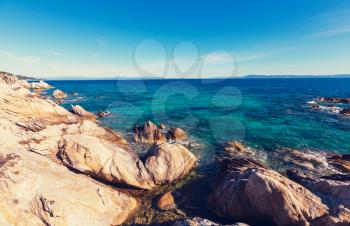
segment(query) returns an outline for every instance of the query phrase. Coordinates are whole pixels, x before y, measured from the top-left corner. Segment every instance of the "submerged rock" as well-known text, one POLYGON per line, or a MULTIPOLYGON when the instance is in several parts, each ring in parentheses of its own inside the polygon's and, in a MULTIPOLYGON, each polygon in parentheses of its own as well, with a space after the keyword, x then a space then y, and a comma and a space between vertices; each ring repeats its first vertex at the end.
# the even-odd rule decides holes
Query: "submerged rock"
POLYGON ((110 111, 100 111, 102 112, 98 112, 98 116, 102 118, 103 117, 104 117, 108 116, 112 114, 110 111))
POLYGON ((242 164, 241 159, 235 160, 227 160, 224 164, 223 170, 221 176, 208 200, 210 207, 215 214, 220 217, 239 220, 250 219, 272 221, 279 225, 307 225, 316 219, 328 213, 328 207, 321 202, 321 199, 302 186, 292 181, 278 173, 260 166, 255 162, 245 159, 242 164))
POLYGON ((66 98, 67 96, 67 94, 60 90, 56 89, 55 91, 54 89, 53 96, 54 98, 59 99, 66 98))

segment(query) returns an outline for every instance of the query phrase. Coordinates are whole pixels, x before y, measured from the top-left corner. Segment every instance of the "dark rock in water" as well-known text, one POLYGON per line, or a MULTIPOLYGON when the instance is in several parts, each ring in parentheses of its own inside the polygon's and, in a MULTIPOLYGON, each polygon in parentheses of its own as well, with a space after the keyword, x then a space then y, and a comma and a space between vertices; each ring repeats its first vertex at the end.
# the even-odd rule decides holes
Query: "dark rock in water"
POLYGON ((112 114, 110 111, 100 111, 102 112, 98 112, 98 116, 102 118, 103 117, 104 117, 108 116, 112 114))
POLYGON ((152 122, 150 121, 146 121, 143 126, 138 126, 136 125, 134 129, 134 140, 135 142, 146 143, 152 144, 158 142, 169 141, 174 140, 183 141, 187 139, 187 135, 185 131, 180 128, 170 128, 170 130, 166 130, 166 127, 163 123, 158 129, 158 126, 152 122))
POLYGON ((224 148, 225 152, 226 152, 231 155, 235 156, 236 155, 251 155, 252 153, 252 152, 249 148, 245 146, 241 143, 237 141, 229 141, 224 144, 224 148))
POLYGON ((342 114, 348 116, 350 116, 350 108, 346 108, 342 110, 341 109, 340 114, 342 114))
POLYGON ((328 164, 329 164, 339 170, 344 173, 350 173, 350 155, 348 154, 341 155, 339 154, 334 154, 336 155, 332 155, 329 157, 327 159, 328 164))
POLYGON ((327 102, 340 103, 349 104, 350 102, 350 98, 345 98, 329 97, 320 97, 319 96, 318 101, 323 102, 327 102))
POLYGON ((55 100, 55 103, 59 105, 64 103, 64 100, 55 100))
POLYGON ((244 223, 226 224, 225 225, 216 223, 209 220, 198 217, 196 217, 194 218, 181 221, 178 221, 173 224, 173 226, 250 226, 244 223))
POLYGON ((171 192, 168 192, 161 196, 157 203, 157 207, 162 210, 170 210, 176 208, 176 206, 174 198, 171 192))
POLYGON ((300 185, 272 170, 267 169, 261 164, 255 161, 240 158, 236 159, 226 160, 223 164, 222 171, 220 177, 208 199, 209 206, 216 215, 223 218, 237 220, 261 220, 269 222, 273 222, 279 225, 308 225, 314 220, 328 213, 328 207, 321 202, 321 199, 300 185))

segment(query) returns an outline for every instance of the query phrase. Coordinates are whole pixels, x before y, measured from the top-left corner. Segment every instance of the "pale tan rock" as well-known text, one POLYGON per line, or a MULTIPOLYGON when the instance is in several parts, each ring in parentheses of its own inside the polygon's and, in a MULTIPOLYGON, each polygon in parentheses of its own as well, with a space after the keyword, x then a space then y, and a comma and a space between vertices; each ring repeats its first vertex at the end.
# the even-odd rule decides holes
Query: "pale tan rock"
POLYGON ((274 222, 278 225, 308 225, 314 220, 324 215, 328 214, 328 207, 322 203, 321 199, 300 185, 288 179, 274 171, 260 167, 240 166, 231 165, 228 161, 228 165, 223 173, 222 178, 218 183, 209 198, 209 205, 217 216, 225 218, 240 219, 254 219, 269 220, 274 222))
POLYGON ((67 94, 62 91, 58 89, 57 89, 55 90, 54 90, 53 94, 52 94, 54 98, 59 99, 66 98, 67 96, 67 94))
POLYGON ((23 150, 19 147, 13 150, 9 146, 0 145, 0 221, 4 222, 4 225, 67 225, 100 225, 106 226, 120 224, 126 220, 128 216, 134 212, 138 206, 137 200, 102 184, 95 182, 90 178, 78 175, 69 171, 66 167, 58 165, 48 159, 44 158, 39 155, 23 150))
POLYGON ((152 144, 159 141, 166 141, 167 139, 167 133, 160 130, 153 122, 149 121, 148 121, 144 123, 143 127, 136 127, 134 130, 134 138, 135 142, 148 143, 152 144))
POLYGON ((131 152, 127 151, 112 144, 91 136, 83 135, 67 135, 62 138, 59 144, 60 151, 59 154, 64 164, 75 169, 110 182, 126 184, 145 189, 150 189, 155 186, 152 179, 146 170, 143 164, 137 155, 131 152))
POLYGON ((96 119, 96 115, 90 112, 89 112, 79 105, 71 105, 71 106, 73 113, 79 115, 81 117, 83 117, 89 119, 94 120, 96 119))
POLYGON ((47 89, 52 88, 52 86, 45 82, 41 80, 38 82, 30 82, 29 84, 29 88, 27 84, 25 84, 26 89, 27 88, 34 89, 47 89))
POLYGON ((175 200, 171 192, 166 192, 168 193, 163 194, 160 198, 157 203, 157 207, 162 210, 170 210, 175 208, 176 207, 175 200))
POLYGON ((187 135, 185 131, 180 128, 176 128, 172 127, 171 129, 170 127, 169 133, 172 139, 175 140, 185 140, 187 139, 187 135))
POLYGON ((149 155, 146 160, 145 166, 148 171, 152 177, 156 184, 172 183, 185 176, 192 168, 196 166, 197 160, 195 156, 185 147, 179 144, 157 143, 151 149, 149 155))

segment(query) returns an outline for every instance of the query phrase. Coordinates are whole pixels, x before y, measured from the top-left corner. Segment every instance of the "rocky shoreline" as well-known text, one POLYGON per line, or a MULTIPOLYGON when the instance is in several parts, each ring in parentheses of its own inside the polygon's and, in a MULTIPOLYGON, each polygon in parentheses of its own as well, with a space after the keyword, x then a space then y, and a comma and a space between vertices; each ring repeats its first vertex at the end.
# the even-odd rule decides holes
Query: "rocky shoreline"
MULTIPOLYGON (((284 148, 268 154, 248 147, 238 141, 229 141, 222 148, 223 156, 219 161, 220 169, 211 176, 203 175, 195 170, 199 160, 190 150, 195 145, 189 141, 186 132, 180 128, 168 128, 163 124, 158 126, 151 122, 147 122, 142 126, 136 126, 134 130, 134 142, 146 146, 146 153, 138 154, 120 133, 111 129, 101 127, 98 123, 98 117, 75 104, 70 111, 33 91, 53 88, 43 81, 29 82, 6 73, 0 73, 0 129, 3 135, 0 140, 0 225, 142 225, 153 224, 176 225, 312 225, 339 226, 350 225, 350 156, 309 150, 302 151, 284 148), (270 167, 269 161, 274 161, 283 166, 279 170, 270 167)), ((67 94, 59 90, 54 95, 56 99, 64 98, 67 94)), ((110 114, 106 112, 99 117, 110 114)))

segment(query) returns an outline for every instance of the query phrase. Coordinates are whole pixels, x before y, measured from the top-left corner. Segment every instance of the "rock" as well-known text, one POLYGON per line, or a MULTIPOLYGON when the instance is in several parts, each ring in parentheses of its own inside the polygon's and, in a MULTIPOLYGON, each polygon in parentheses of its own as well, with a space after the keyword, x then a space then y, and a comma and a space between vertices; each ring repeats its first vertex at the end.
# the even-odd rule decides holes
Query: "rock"
POLYGON ((237 141, 229 141, 224 144, 224 150, 229 154, 234 156, 239 155, 251 155, 254 153, 247 147, 246 147, 241 143, 237 141))
POLYGON ((344 205, 350 208, 350 181, 340 181, 336 180, 335 181, 336 177, 330 178, 328 179, 318 178, 297 170, 289 169, 287 173, 288 178, 302 185, 308 189, 316 194, 318 194, 323 197, 326 197, 330 205, 332 208, 335 203, 344 205))
POLYGON ((346 108, 342 109, 339 113, 343 115, 350 116, 350 108, 346 108))
POLYGON ((166 129, 166 125, 162 123, 161 123, 159 127, 161 129, 166 129))
POLYGON ((54 98, 59 99, 66 98, 67 96, 67 94, 60 90, 56 89, 55 91, 54 89, 53 96, 54 98))
POLYGON ((350 102, 350 98, 345 98, 329 97, 321 97, 317 99, 319 100, 317 101, 324 102, 340 103, 346 104, 349 104, 350 102))
POLYGON ((341 205, 335 209, 332 214, 333 215, 327 215, 317 220, 314 224, 314 225, 331 226, 349 226, 350 224, 350 210, 341 205))
POLYGON ((172 139, 175 140, 185 140, 187 139, 187 135, 185 131, 180 128, 176 128, 172 127, 171 129, 170 127, 169 133, 172 139))
POLYGON ((279 225, 309 225, 311 222, 328 213, 328 207, 321 202, 321 199, 302 186, 294 182, 272 170, 257 166, 255 162, 252 163, 246 159, 247 163, 243 164, 235 159, 234 163, 227 159, 226 165, 221 173, 221 179, 217 183, 213 191, 210 195, 208 201, 213 213, 220 217, 239 220, 250 219, 272 221, 279 225))
POLYGON ((23 150, 19 145, 14 149, 10 146, 4 146, 2 141, 0 147, 0 222, 4 225, 89 225, 99 225, 103 226, 121 224, 135 211, 138 206, 137 200, 116 190, 96 182, 87 177, 83 177, 71 172, 66 168, 36 154, 23 150))
POLYGON ((155 124, 150 121, 148 121, 144 123, 143 127, 140 127, 136 126, 134 130, 134 138, 135 142, 148 143, 152 144, 159 141, 166 141, 167 139, 167 133, 165 133, 158 128, 155 124))
POLYGON ((25 87, 27 88, 34 89, 47 89, 52 88, 52 86, 45 82, 41 80, 38 82, 31 82, 29 83, 29 87, 25 87))
POLYGON ((81 117, 87 118, 90 119, 95 120, 96 118, 95 114, 92 113, 87 111, 82 107, 79 105, 71 105, 72 111, 75 114, 81 117))
POLYGON ((147 158, 145 164, 146 168, 152 177, 154 182, 157 184, 161 184, 172 183, 178 180, 186 175, 192 168, 196 166, 197 160, 195 156, 185 147, 179 144, 170 144, 165 142, 153 145, 147 158))
POLYGON ((143 164, 137 155, 131 152, 125 150, 112 144, 91 136, 85 135, 67 135, 63 137, 59 143, 59 148, 60 150, 58 154, 61 158, 64 164, 77 170, 109 182, 125 184, 145 189, 150 189, 155 186, 152 179, 146 170, 143 164))
POLYGON ((290 165, 293 167, 297 167, 301 169, 321 172, 323 170, 328 170, 328 163, 327 163, 325 154, 321 152, 316 152, 307 150, 303 151, 286 148, 275 151, 277 157, 282 157, 282 159, 281 160, 290 165))
POLYGON ((16 122, 16 125, 19 126, 28 131, 28 130, 34 132, 38 132, 46 128, 46 126, 41 122, 37 121, 34 121, 30 122, 16 122))
POLYGON ((99 118, 100 117, 104 117, 108 116, 112 114, 110 111, 102 111, 98 113, 99 118))
POLYGON ((219 224, 211 221, 207 219, 204 219, 199 217, 195 217, 195 218, 183 220, 184 221, 178 221, 173 224, 173 226, 250 226, 244 223, 227 224, 223 225, 224 224, 219 224))
POLYGON ((174 198, 170 191, 161 196, 157 203, 157 207, 162 210, 170 210, 176 208, 176 206, 174 198))
POLYGON ((327 158, 327 163, 344 173, 350 173, 350 160, 349 155, 345 154, 346 155, 340 155, 334 154, 327 158))
POLYGON ((187 139, 187 135, 185 131, 180 128, 171 128, 167 132, 165 124, 161 124, 160 128, 159 129, 157 125, 150 121, 146 121, 142 127, 138 126, 135 126, 134 131, 134 140, 135 142, 146 143, 152 144, 158 142, 178 140, 182 141, 187 139))

